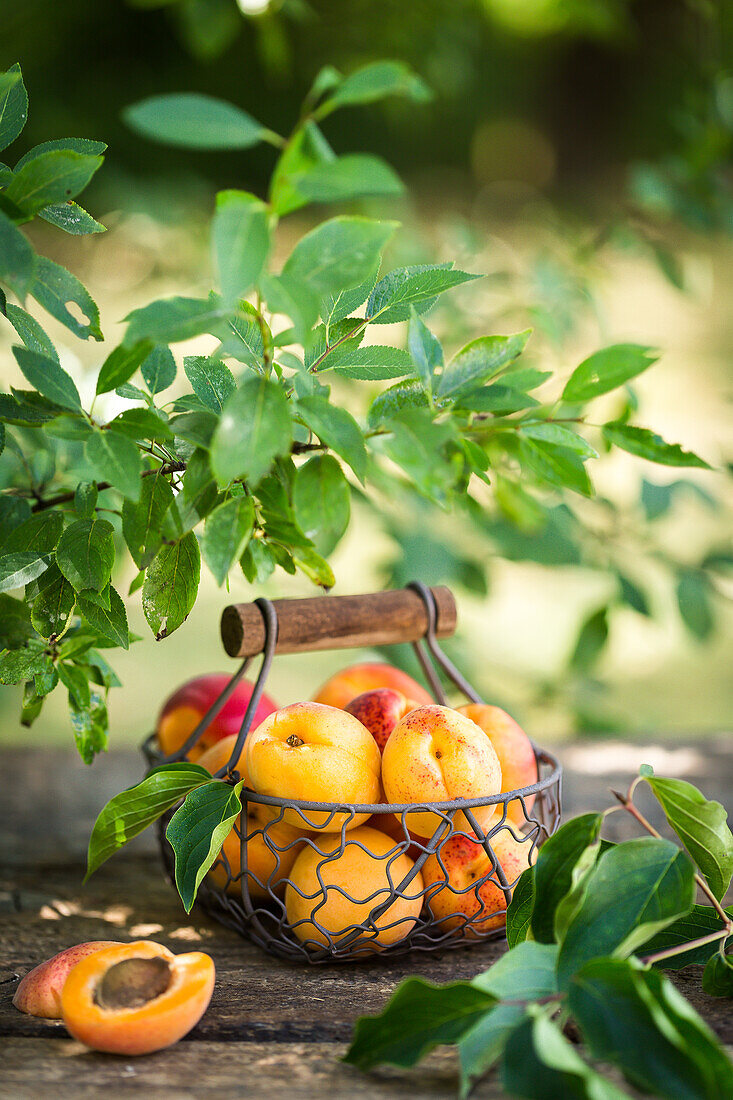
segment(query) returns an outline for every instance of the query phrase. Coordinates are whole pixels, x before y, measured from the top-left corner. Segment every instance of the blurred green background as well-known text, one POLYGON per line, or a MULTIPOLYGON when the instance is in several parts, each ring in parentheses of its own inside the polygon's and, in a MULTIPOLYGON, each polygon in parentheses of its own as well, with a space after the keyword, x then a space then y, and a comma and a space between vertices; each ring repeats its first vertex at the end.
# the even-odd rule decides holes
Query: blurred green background
MULTIPOLYGON (((663 358, 626 396, 604 398, 618 415, 638 407, 641 422, 704 455, 714 472, 676 472, 620 454, 597 463, 597 500, 554 501, 548 516, 533 515, 506 498, 472 523, 389 500, 355 503, 353 526, 333 556, 338 593, 364 591, 417 577, 454 586, 460 601, 460 632, 450 651, 487 697, 508 707, 537 739, 615 731, 685 738, 729 725, 733 711, 732 646, 730 362, 733 351, 733 4, 691 0, 433 0, 407 5, 385 0, 106 0, 0 2, 0 70, 19 59, 31 97, 30 119, 18 148, 58 136, 89 136, 109 142, 106 164, 85 196, 85 204, 109 229, 103 237, 64 238, 50 230, 35 236, 38 248, 79 275, 99 301, 106 338, 115 339, 125 313, 156 295, 208 290, 207 224, 217 188, 264 189, 274 156, 267 148, 223 155, 185 153, 145 143, 121 123, 121 109, 148 94, 195 89, 236 102, 277 131, 286 133, 318 68, 329 63, 345 70, 382 56, 411 63, 435 90, 434 102, 419 106, 401 101, 339 114, 325 126, 336 151, 370 150, 390 159, 408 184, 408 198, 364 208, 399 218, 405 227, 390 259, 399 264, 449 258, 488 277, 436 310, 434 325, 450 350, 479 333, 535 328, 527 363, 566 373, 601 344, 632 340, 662 348, 663 358)), ((186 625, 162 643, 152 641, 135 596, 128 603, 131 624, 144 638, 114 661, 124 685, 110 696, 111 744, 135 742, 151 727, 163 698, 188 676, 226 666, 218 641, 218 616, 224 603, 258 596, 237 572, 227 594, 204 572, 199 599, 186 625)), ((282 702, 310 696, 344 655, 320 654, 276 660, 270 690, 282 702)), ((0 740, 71 741, 63 699, 53 697, 32 732, 18 726, 18 694, 6 687, 0 698, 0 740)), ((104 353, 76 343, 53 322, 49 328, 84 396, 104 353)), ((7 326, 0 330, 0 382, 15 383, 7 326)), ((304 583, 280 577, 266 595, 313 595, 304 583)), ((308 224, 294 217, 282 227, 283 252, 308 224)), ((196 354, 196 340, 175 351, 196 354)))

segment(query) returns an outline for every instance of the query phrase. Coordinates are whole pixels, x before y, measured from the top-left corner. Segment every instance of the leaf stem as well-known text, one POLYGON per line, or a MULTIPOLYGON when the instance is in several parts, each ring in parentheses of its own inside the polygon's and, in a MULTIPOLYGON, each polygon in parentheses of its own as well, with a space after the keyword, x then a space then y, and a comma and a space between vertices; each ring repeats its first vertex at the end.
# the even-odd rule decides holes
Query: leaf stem
POLYGON ((727 937, 729 933, 729 929, 725 928, 720 930, 687 942, 679 944, 652 954, 650 955, 641 957, 639 961, 649 965, 673 956, 684 953, 697 947, 723 939, 727 937))

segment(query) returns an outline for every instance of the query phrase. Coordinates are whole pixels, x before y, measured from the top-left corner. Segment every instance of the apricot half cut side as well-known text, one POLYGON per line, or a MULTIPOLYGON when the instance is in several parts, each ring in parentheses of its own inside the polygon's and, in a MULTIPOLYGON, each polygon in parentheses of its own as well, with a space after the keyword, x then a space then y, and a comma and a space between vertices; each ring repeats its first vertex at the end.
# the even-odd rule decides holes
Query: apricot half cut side
POLYGON ((105 949, 79 962, 69 974, 61 995, 62 1017, 70 1035, 93 1049, 125 1055, 140 1055, 163 1049, 178 1041, 196 1025, 209 1005, 214 986, 215 972, 213 961, 208 955, 196 952, 176 956, 162 945, 147 940, 105 949))

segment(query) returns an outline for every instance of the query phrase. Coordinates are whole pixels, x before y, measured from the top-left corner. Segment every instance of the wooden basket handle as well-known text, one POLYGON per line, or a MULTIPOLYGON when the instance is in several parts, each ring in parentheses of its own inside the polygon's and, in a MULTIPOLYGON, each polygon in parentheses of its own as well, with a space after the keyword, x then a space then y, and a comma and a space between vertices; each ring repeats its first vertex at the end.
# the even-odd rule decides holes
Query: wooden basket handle
MULTIPOLYGON (((306 599, 284 599, 271 601, 278 617, 278 634, 275 652, 283 654, 317 650, 368 647, 415 641, 425 636, 428 628, 428 611, 420 595, 412 589, 398 589, 362 595, 317 597, 306 599)), ((221 637, 224 648, 228 656, 242 658, 254 656, 263 651, 265 643, 265 624, 259 607, 254 603, 228 605, 221 615, 221 637)), ((436 604, 436 637, 447 637, 455 632, 457 612, 453 594, 446 586, 431 588, 436 604)))

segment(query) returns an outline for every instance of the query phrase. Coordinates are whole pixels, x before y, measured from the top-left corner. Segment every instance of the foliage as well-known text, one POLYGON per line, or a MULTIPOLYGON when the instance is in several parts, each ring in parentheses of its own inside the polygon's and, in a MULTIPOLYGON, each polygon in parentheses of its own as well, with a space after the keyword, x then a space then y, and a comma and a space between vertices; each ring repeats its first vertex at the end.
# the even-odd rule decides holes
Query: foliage
POLYGON ((412 977, 398 987, 380 1016, 359 1019, 346 1061, 366 1071, 382 1063, 411 1067, 440 1042, 457 1046, 464 1097, 495 1068, 508 1095, 523 1097, 564 1096, 616 1098, 628 1095, 605 1076, 610 1066, 634 1088, 660 1097, 714 1100, 733 1091, 733 1067, 718 1039, 660 970, 704 962, 703 989, 712 996, 733 996, 731 957, 725 951, 733 920, 717 899, 729 887, 733 865, 733 839, 721 806, 684 781, 655 777, 647 765, 619 801, 651 835, 611 845, 599 836, 606 816, 619 807, 567 821, 540 849, 536 865, 519 878, 508 913, 509 952, 471 981, 438 987, 412 977), (634 789, 646 780, 690 856, 655 831, 633 802, 634 789), (707 895, 709 905, 694 905, 696 885, 707 895))

